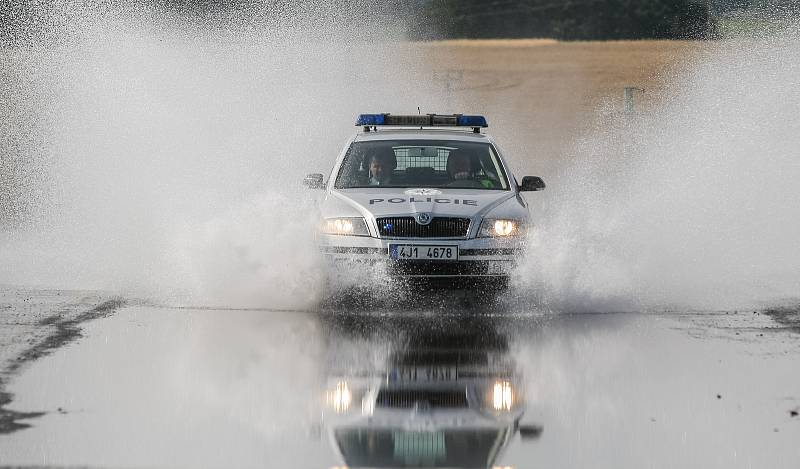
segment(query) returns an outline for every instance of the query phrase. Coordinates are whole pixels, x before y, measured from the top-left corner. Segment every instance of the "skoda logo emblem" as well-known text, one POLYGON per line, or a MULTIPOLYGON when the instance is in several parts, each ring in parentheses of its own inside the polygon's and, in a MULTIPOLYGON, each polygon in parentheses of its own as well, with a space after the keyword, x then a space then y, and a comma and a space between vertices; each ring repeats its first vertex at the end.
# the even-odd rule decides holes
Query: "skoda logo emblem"
POLYGON ((419 213, 416 217, 417 222, 422 225, 426 225, 430 223, 431 222, 431 218, 430 214, 426 213, 419 213))
POLYGON ((438 190, 434 189, 426 188, 419 188, 415 189, 410 189, 405 191, 405 195, 411 195, 428 196, 439 195, 443 193, 438 190))

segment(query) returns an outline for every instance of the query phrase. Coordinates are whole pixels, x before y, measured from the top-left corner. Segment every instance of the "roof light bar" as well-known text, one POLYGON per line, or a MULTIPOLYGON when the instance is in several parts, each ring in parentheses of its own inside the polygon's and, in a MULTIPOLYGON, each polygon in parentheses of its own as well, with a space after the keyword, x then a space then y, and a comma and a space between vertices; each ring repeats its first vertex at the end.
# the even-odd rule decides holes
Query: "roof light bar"
POLYGON ((418 127, 437 127, 441 126, 458 127, 485 128, 489 126, 484 116, 476 115, 463 115, 459 114, 447 115, 430 114, 422 115, 393 115, 386 113, 382 114, 363 114, 359 115, 356 121, 356 126, 395 126, 418 127))
POLYGON ((359 115, 355 125, 358 126, 370 126, 385 125, 385 114, 363 114, 359 115))
POLYGON ((458 120, 457 126, 472 127, 478 127, 487 128, 488 124, 484 116, 478 115, 460 115, 457 120, 458 120))

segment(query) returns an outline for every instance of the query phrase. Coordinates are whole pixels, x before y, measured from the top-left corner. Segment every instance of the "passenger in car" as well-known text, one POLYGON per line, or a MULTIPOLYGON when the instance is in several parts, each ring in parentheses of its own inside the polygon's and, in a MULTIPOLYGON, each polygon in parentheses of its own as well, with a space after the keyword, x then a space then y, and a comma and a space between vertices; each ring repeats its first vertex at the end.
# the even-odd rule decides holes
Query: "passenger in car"
POLYGON ((397 166, 397 160, 394 152, 390 147, 379 153, 375 153, 369 156, 368 170, 369 176, 368 185, 373 186, 382 186, 391 184, 392 175, 394 170, 397 166))

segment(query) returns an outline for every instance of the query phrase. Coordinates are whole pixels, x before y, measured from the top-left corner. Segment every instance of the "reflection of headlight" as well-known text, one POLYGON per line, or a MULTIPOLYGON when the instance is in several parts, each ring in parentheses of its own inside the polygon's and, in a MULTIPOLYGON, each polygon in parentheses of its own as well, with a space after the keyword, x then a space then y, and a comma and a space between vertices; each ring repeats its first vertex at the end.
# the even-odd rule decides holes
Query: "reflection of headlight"
POLYGON ((347 382, 338 382, 334 390, 329 390, 326 394, 326 401, 328 405, 332 407, 336 413, 342 413, 347 411, 350 407, 352 400, 352 394, 348 386, 347 382))
POLYGON ((522 228, 521 223, 516 220, 487 218, 483 220, 478 235, 480 237, 504 237, 515 236, 521 234, 522 228))
POLYGON ((510 410, 513 405, 514 397, 511 384, 507 381, 498 381, 494 383, 493 392, 493 402, 492 400, 493 408, 497 411, 510 410))
POLYGON ((323 220, 322 228, 322 232, 326 234, 360 236, 370 236, 364 219, 359 217, 349 217, 347 218, 331 218, 323 220))

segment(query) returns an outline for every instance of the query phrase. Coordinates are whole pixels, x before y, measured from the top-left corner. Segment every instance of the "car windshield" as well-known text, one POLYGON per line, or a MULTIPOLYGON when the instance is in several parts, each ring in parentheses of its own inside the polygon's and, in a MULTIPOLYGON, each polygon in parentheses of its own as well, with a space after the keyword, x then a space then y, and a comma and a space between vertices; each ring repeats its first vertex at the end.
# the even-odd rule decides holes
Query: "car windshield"
POLYGON ((334 187, 340 189, 367 187, 425 188, 442 188, 500 190, 508 190, 510 186, 497 154, 489 143, 436 140, 400 140, 398 141, 375 141, 355 142, 350 146, 341 166, 334 187))
POLYGON ((439 467, 484 468, 492 466, 508 433, 508 429, 447 429, 433 432, 423 431, 408 431, 401 429, 346 428, 334 430, 334 435, 342 455, 347 465, 353 467, 388 467, 392 468, 415 467, 439 467))

